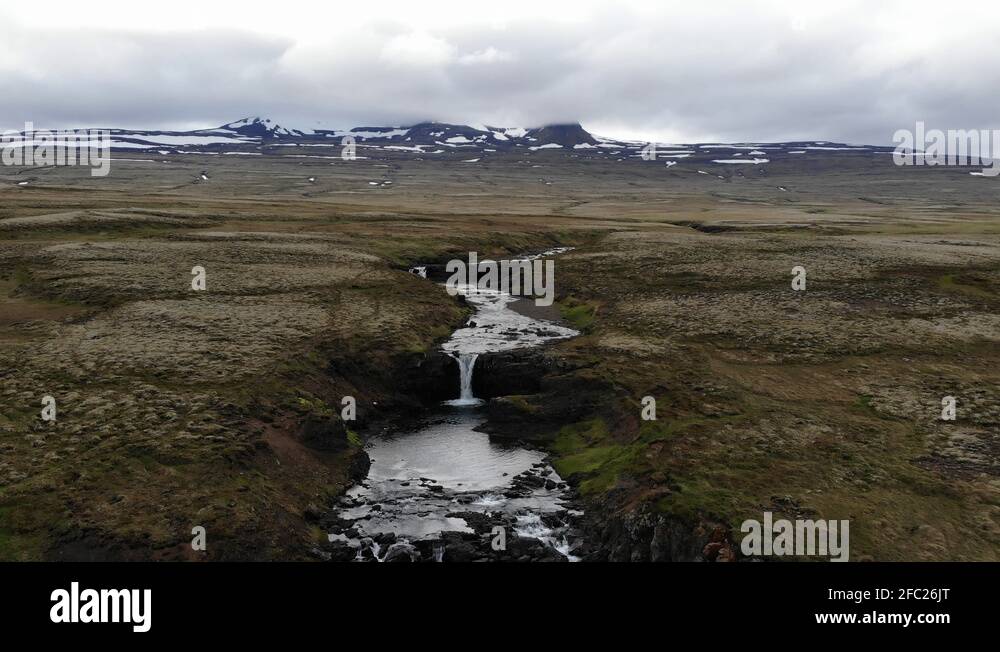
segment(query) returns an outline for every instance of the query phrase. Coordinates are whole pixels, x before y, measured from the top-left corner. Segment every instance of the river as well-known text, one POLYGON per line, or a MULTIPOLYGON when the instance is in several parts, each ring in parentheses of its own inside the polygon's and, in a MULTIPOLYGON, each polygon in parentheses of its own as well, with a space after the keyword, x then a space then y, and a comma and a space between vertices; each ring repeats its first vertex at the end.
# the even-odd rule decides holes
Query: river
MULTIPOLYGON (((330 542, 350 548, 356 561, 374 561, 577 560, 573 552, 581 543, 576 524, 582 514, 575 508, 570 490, 541 452, 516 444, 495 441, 476 429, 486 421, 482 400, 472 394, 477 358, 483 354, 535 346, 577 335, 576 331, 555 323, 522 315, 509 307, 519 298, 500 292, 459 285, 458 289, 475 312, 440 348, 458 361, 460 397, 426 413, 416 428, 373 436, 365 444, 372 463, 365 480, 348 491, 341 501, 338 523, 328 535, 330 542)), ((524 258, 550 257, 567 250, 559 249, 524 258)))

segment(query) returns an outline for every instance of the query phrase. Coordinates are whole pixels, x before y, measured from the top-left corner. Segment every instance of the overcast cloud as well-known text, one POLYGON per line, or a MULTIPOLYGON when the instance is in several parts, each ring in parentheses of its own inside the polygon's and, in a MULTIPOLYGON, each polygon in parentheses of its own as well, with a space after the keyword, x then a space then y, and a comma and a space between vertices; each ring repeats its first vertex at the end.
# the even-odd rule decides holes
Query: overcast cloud
POLYGON ((0 7, 0 128, 18 128, 29 119, 38 127, 208 127, 252 115, 269 116, 288 126, 310 126, 318 120, 329 127, 411 123, 426 120, 509 126, 575 121, 602 135, 681 142, 815 139, 889 145, 894 131, 922 120, 937 128, 1000 128, 1000 2, 783 2, 526 2, 306 2, 297 0, 220 2, 177 0, 169 3, 48 1, 42 6, 0 7))

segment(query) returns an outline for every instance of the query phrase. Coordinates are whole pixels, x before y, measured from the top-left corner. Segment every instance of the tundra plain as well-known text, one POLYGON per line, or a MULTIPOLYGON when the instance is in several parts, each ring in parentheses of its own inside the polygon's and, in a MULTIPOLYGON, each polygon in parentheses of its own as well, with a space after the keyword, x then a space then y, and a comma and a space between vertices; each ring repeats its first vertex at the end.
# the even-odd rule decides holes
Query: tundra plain
POLYGON ((535 351, 538 386, 513 383, 490 400, 491 434, 541 447, 577 493, 587 515, 588 560, 737 559, 740 522, 769 511, 787 518, 850 519, 852 560, 999 560, 1000 537, 1000 184, 962 169, 896 168, 887 156, 806 157, 765 166, 726 166, 715 174, 643 160, 589 160, 541 150, 468 162, 385 156, 349 161, 270 156, 117 157, 106 179, 72 168, 0 169, 0 559, 323 559, 324 513, 367 467, 362 443, 367 435, 438 400, 426 366, 436 347, 469 313, 441 288, 406 271, 413 264, 575 247, 556 262, 557 308, 582 335, 535 351), (358 424, 337 424, 341 396, 358 397, 358 424), (195 525, 209 532, 206 552, 190 549, 195 525), (191 290, 191 268, 206 268, 207 291, 191 290), (57 421, 40 420, 43 396, 56 399, 57 421), (957 420, 941 420, 941 400, 956 397, 957 420), (807 269, 806 291, 790 287, 795 265, 807 269), (656 421, 641 419, 644 396, 656 398, 656 421), (343 441, 316 442, 334 431, 343 441))

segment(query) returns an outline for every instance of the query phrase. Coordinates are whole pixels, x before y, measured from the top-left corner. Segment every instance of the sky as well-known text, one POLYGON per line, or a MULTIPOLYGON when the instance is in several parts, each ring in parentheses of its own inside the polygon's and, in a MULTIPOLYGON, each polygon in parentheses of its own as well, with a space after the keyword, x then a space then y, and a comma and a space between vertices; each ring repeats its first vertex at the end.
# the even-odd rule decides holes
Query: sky
POLYGON ((741 1, 531 0, 476 1, 180 0, 158 3, 129 0, 47 0, 41 5, 0 1, 0 128, 21 128, 29 120, 38 128, 105 127, 187 129, 215 126, 249 116, 266 116, 288 127, 404 125, 426 120, 499 126, 528 126, 577 121, 597 135, 665 142, 724 142, 814 140, 891 145, 893 133, 922 121, 931 129, 1000 129, 1000 4, 994 0, 741 1))

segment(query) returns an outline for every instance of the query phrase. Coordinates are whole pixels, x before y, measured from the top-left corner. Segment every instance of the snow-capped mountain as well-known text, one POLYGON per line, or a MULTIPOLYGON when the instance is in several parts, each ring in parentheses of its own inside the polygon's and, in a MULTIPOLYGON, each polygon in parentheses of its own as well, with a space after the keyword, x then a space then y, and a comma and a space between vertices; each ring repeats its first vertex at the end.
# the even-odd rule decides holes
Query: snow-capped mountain
POLYGON ((285 128, 268 118, 250 117, 220 126, 219 131, 231 131, 246 136, 262 138, 299 137, 306 135, 306 132, 285 128))
POLYGON ((509 148, 519 146, 537 147, 558 145, 570 149, 579 144, 595 144, 599 142, 579 124, 548 125, 536 128, 457 125, 437 122, 425 122, 407 126, 365 126, 346 129, 337 129, 316 125, 307 128, 299 127, 286 127, 268 118, 252 117, 223 125, 216 130, 258 138, 265 142, 271 140, 321 140, 331 138, 353 137, 357 141, 390 141, 415 145, 457 148, 477 148, 488 147, 509 148))
POLYGON ((366 126, 338 129, 318 121, 308 126, 287 124, 265 117, 247 117, 213 128, 180 132, 172 131, 111 129, 112 148, 116 150, 143 150, 163 156, 197 154, 210 155, 243 154, 329 158, 339 156, 345 144, 354 143, 358 158, 400 158, 431 157, 469 162, 486 162, 497 156, 560 156, 584 159, 659 162, 676 171, 699 166, 721 166, 731 169, 763 169, 768 163, 784 160, 808 160, 879 155, 891 152, 891 147, 849 145, 819 141, 778 143, 727 143, 671 144, 620 140, 593 135, 577 123, 548 125, 537 127, 505 127, 424 122, 407 126, 366 126))

